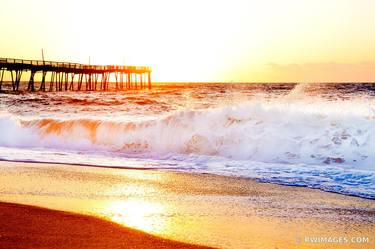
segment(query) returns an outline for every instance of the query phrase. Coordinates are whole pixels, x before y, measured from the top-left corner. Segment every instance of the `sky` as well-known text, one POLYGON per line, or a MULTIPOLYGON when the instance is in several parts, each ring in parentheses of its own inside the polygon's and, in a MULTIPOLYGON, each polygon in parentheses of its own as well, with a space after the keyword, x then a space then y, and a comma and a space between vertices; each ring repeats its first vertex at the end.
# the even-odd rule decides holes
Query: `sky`
POLYGON ((43 47, 46 60, 88 63, 90 58, 91 64, 117 64, 148 65, 153 67, 153 81, 246 82, 352 82, 375 81, 375 0, 207 0, 136 0, 132 1, 124 0, 0 0, 0 57, 32 59, 41 59, 41 51, 43 47))

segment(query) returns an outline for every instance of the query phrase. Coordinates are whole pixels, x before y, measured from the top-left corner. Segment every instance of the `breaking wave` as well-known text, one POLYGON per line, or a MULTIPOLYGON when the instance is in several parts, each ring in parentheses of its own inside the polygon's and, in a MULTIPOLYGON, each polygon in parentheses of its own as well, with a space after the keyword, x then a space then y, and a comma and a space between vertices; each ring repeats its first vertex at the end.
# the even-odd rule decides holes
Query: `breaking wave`
POLYGON ((370 106, 337 101, 301 105, 284 102, 258 102, 254 101, 233 106, 212 109, 180 111, 155 120, 128 122, 88 119, 73 119, 69 120, 47 119, 23 120, 7 114, 1 114, 0 119, 0 146, 11 147, 37 147, 86 151, 101 151, 120 152, 128 155, 150 157, 161 156, 173 153, 216 156, 237 160, 248 160, 262 162, 320 164, 340 164, 356 166, 363 168, 371 168, 375 159, 375 121, 374 111, 370 106))

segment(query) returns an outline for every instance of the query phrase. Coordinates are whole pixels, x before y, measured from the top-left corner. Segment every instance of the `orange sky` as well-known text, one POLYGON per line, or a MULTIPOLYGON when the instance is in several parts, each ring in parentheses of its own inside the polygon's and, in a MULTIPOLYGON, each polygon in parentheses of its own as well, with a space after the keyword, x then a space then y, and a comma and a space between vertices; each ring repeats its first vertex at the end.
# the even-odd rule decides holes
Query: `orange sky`
POLYGON ((244 82, 269 81, 375 81, 375 0, 235 0, 222 1, 200 0, 181 1, 173 0, 139 0, 135 1, 119 0, 67 0, 63 1, 51 0, 2 0, 0 20, 1 33, 0 46, 0 57, 41 59, 40 49, 44 47, 46 60, 60 60, 87 63, 90 55, 92 64, 139 64, 153 66, 153 81, 239 81, 244 82))

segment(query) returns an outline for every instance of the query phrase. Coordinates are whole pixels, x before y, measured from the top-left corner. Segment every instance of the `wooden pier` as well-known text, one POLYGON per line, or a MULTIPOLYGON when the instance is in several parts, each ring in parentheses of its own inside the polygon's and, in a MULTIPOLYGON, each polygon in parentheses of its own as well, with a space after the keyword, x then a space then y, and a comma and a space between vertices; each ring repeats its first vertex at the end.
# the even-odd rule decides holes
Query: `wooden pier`
POLYGON ((76 63, 18 59, 0 58, 0 91, 3 85, 5 72, 11 72, 12 91, 20 91, 20 85, 22 73, 30 71, 30 77, 28 80, 27 91, 33 91, 37 90, 44 91, 106 91, 110 90, 110 77, 115 80, 111 82, 114 84, 113 89, 119 90, 136 89, 151 88, 151 68, 144 66, 105 65, 88 65, 76 63), (37 73, 41 73, 41 79, 38 83, 35 77, 37 73))

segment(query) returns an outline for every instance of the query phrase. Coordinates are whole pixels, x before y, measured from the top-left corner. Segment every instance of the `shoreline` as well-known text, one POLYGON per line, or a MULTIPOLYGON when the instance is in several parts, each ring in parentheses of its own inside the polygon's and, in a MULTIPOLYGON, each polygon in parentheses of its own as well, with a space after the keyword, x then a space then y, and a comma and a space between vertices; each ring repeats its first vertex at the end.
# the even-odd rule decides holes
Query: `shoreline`
POLYGON ((275 248, 370 248, 374 247, 375 221, 375 202, 367 199, 326 192, 314 189, 257 182, 253 180, 233 177, 160 170, 150 170, 99 168, 94 167, 33 163, 2 162, 0 164, 0 201, 26 204, 98 217, 157 236, 178 241, 215 247, 232 248, 275 248), (319 236, 370 236, 370 242, 366 244, 311 244, 300 242, 305 236, 319 236))
POLYGON ((209 172, 189 172, 173 168, 169 168, 163 167, 164 168, 146 167, 138 168, 136 167, 118 166, 89 164, 75 163, 52 162, 40 161, 15 160, 11 160, 0 158, 0 165, 2 162, 19 163, 33 164, 52 165, 57 165, 77 167, 103 168, 124 170, 155 171, 160 171, 180 173, 184 174, 205 175, 209 175, 215 177, 226 177, 244 180, 254 181, 258 183, 265 184, 269 184, 288 187, 305 188, 320 191, 325 193, 329 193, 341 195, 351 197, 364 199, 369 200, 375 200, 374 198, 373 198, 351 194, 347 194, 326 190, 322 190, 321 188, 317 188, 305 186, 294 185, 283 183, 276 183, 264 181, 260 181, 259 179, 255 178, 239 176, 234 176, 217 174, 209 172))

